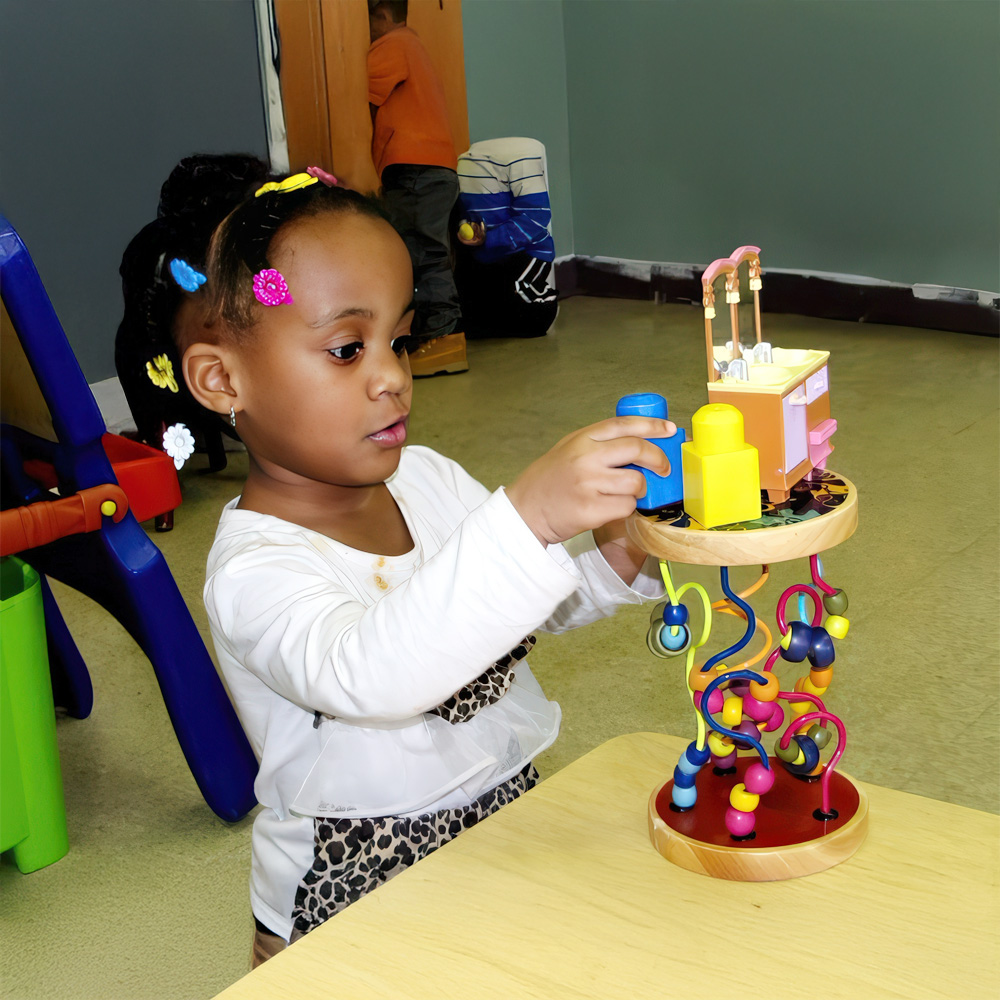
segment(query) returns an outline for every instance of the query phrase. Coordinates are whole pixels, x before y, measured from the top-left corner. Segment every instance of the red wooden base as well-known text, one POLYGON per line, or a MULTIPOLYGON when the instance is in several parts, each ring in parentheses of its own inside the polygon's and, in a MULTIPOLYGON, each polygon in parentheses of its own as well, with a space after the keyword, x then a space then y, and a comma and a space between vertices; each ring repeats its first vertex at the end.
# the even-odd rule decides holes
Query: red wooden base
POLYGON ((728 808, 730 791, 757 757, 740 757, 735 773, 719 776, 709 764, 698 776, 698 798, 695 807, 682 813, 671 809, 672 780, 653 792, 649 806, 650 836, 658 851, 670 860, 690 870, 728 879, 754 881, 783 879, 822 871, 850 857, 862 843, 867 830, 867 796, 849 777, 834 771, 830 784, 830 806, 839 815, 834 819, 816 819, 813 812, 821 808, 821 787, 819 779, 808 781, 789 773, 778 759, 771 758, 777 781, 771 791, 761 797, 756 816, 755 838, 747 841, 734 841, 725 826, 724 815, 728 808))

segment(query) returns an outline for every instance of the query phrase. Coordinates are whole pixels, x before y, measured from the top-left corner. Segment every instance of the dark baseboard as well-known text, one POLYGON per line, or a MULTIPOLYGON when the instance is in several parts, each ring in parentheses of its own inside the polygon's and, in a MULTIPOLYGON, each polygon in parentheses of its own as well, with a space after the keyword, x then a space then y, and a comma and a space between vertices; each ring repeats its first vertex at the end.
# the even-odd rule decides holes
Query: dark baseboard
MULTIPOLYGON (((1000 294, 934 286, 910 286, 885 282, 853 281, 848 277, 762 269, 765 286, 762 301, 764 312, 791 313, 819 318, 923 328, 1000 337, 1000 294)), ((700 277, 705 265, 664 264, 575 256, 556 261, 556 284, 562 299, 577 294, 605 297, 644 299, 673 303, 700 303, 702 294, 700 277)))

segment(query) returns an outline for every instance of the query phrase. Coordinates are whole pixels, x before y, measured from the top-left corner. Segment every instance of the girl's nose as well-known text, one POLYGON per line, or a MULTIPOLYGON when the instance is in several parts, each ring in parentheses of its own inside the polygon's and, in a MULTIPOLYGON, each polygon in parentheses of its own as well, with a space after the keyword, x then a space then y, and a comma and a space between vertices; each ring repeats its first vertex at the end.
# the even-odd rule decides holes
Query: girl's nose
POLYGON ((376 397, 386 392, 396 394, 403 392, 411 385, 412 379, 410 372, 408 356, 405 352, 399 356, 387 345, 378 355, 377 366, 372 382, 372 395, 376 397))

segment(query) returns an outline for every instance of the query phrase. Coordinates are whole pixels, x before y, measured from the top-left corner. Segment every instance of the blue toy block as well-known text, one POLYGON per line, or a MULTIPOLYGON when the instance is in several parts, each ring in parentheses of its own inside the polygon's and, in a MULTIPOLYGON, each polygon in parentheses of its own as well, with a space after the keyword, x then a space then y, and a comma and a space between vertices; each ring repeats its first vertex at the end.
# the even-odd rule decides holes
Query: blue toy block
MULTIPOLYGON (((679 426, 674 436, 649 440, 666 454, 671 466, 670 473, 664 477, 636 466, 629 466, 642 472, 646 480, 646 495, 637 501, 637 509, 646 512, 660 509, 683 499, 683 484, 681 446, 686 440, 686 432, 679 426)), ((668 419, 667 401, 662 395, 654 393, 636 393, 622 397, 617 403, 615 416, 644 416, 668 419)))

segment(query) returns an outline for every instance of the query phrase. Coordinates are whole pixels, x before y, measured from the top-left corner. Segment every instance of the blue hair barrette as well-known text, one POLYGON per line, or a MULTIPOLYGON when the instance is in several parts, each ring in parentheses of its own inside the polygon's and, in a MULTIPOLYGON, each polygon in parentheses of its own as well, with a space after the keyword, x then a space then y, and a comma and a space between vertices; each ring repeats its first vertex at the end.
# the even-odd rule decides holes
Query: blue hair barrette
POLYGON ((174 258, 170 263, 169 268, 172 276, 178 285, 187 292, 196 292, 206 281, 206 276, 193 268, 185 261, 179 258, 174 258))

